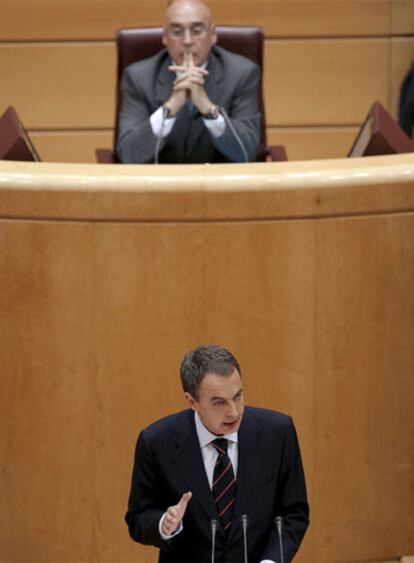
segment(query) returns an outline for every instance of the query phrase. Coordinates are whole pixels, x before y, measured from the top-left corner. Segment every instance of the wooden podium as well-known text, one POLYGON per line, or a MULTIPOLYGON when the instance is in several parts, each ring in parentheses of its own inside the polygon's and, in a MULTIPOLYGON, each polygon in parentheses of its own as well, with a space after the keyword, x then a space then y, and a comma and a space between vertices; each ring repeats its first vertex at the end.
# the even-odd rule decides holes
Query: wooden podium
POLYGON ((414 345, 414 153, 378 157, 282 163, 164 166, 0 162, 0 355, 1 361, 0 438, 0 560, 9 563, 130 562, 155 563, 156 550, 130 541, 124 521, 133 455, 138 430, 160 417, 185 407, 179 381, 179 364, 184 353, 201 343, 219 343, 229 348, 241 362, 246 402, 292 414, 299 434, 313 521, 295 563, 393 560, 397 554, 413 552, 414 506, 414 345))

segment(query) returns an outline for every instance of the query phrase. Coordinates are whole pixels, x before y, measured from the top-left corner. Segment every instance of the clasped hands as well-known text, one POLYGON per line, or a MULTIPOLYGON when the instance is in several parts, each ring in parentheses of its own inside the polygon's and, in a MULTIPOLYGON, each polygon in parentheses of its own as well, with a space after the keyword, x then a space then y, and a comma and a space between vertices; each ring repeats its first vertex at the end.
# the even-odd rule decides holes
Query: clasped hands
POLYGON ((187 507, 187 505, 192 496, 192 492, 185 492, 182 496, 178 504, 169 507, 165 513, 162 523, 161 529, 164 534, 168 536, 172 535, 176 530, 179 526, 181 522, 187 507))
POLYGON ((198 109, 201 114, 207 114, 210 110, 213 104, 204 89, 205 78, 208 74, 207 70, 199 66, 194 65, 193 57, 191 53, 185 51, 182 65, 173 65, 169 66, 169 70, 178 74, 173 84, 173 91, 168 101, 163 105, 170 110, 172 116, 176 115, 183 105, 190 99, 195 107, 198 109))

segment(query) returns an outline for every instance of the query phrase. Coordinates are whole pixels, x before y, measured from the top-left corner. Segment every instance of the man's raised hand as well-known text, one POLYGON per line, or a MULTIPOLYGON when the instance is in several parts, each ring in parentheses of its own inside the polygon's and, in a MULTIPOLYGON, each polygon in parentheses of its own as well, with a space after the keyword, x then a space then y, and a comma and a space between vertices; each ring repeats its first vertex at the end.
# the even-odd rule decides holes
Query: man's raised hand
POLYGON ((192 492, 185 492, 177 504, 168 508, 164 515, 162 525, 162 531, 165 535, 169 535, 173 534, 178 527, 184 516, 188 503, 192 496, 192 492))

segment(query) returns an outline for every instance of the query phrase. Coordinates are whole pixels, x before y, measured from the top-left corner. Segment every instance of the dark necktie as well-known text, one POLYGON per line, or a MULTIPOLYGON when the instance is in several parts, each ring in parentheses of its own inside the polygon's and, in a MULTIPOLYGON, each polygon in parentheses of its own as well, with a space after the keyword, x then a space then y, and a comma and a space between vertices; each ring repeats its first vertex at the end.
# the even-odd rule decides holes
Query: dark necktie
POLYGON ((217 451, 218 455, 214 470, 212 491, 213 497, 219 517, 223 525, 225 531, 229 530, 231 524, 236 492, 236 481, 232 464, 227 454, 227 449, 228 441, 225 439, 217 439, 211 442, 217 451))

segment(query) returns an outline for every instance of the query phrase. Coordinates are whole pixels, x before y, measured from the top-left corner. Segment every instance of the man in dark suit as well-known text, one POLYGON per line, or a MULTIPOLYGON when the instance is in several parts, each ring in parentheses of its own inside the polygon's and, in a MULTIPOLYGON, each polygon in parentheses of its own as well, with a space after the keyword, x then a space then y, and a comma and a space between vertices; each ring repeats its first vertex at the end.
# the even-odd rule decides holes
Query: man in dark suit
POLYGON ((160 547, 159 562, 208 562, 212 560, 212 537, 215 536, 215 562, 237 563, 244 562, 244 529, 246 530, 247 558, 248 562, 280 562, 282 548, 285 563, 291 562, 307 529, 309 512, 300 451, 294 426, 290 417, 273 411, 244 406, 240 366, 232 354, 220 346, 202 346, 186 354, 181 365, 181 380, 189 409, 159 420, 141 432, 137 443, 131 489, 126 520, 132 540, 160 547), (275 522, 277 515, 282 519, 282 543, 275 522))
POLYGON ((217 36, 208 7, 200 0, 174 0, 167 8, 163 39, 166 48, 156 55, 127 67, 122 78, 123 104, 119 121, 118 155, 123 163, 148 163, 156 161, 166 163, 240 162, 255 160, 258 148, 260 133, 260 115, 258 111, 258 88, 260 77, 259 67, 249 60, 216 46, 217 36))

